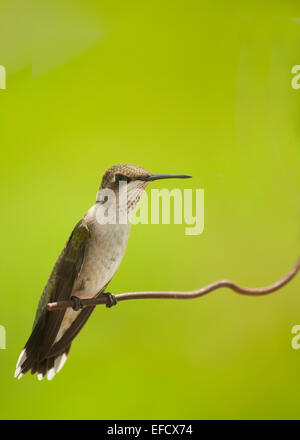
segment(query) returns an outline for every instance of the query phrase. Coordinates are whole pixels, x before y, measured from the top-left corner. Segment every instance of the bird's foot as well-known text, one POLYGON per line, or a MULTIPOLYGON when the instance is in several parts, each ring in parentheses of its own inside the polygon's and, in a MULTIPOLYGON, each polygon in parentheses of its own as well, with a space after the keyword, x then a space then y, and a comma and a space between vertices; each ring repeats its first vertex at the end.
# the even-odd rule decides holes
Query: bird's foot
POLYGON ((117 299, 115 295, 109 292, 105 292, 105 295, 107 295, 109 299, 109 301, 106 305, 107 308, 111 308, 111 307, 116 305, 117 303, 117 299))
POLYGON ((71 300, 75 301, 74 302, 74 306, 71 308, 75 311, 78 311, 83 308, 83 306, 80 298, 76 296, 71 296, 71 300))

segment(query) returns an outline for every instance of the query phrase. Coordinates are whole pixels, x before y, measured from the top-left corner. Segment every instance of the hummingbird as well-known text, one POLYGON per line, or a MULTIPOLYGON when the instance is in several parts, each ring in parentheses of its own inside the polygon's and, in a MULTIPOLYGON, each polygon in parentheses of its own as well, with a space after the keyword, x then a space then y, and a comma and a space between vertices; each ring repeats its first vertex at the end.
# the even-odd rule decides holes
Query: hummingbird
POLYGON ((117 303, 114 295, 104 291, 117 270, 123 258, 129 237, 131 216, 148 184, 156 180, 172 178, 188 178, 192 176, 182 175, 152 174, 140 166, 128 164, 119 164, 108 169, 103 176, 95 204, 88 211, 76 225, 58 258, 55 264, 41 296, 36 313, 31 334, 22 351, 17 362, 15 374, 19 379, 27 372, 31 370, 31 375, 36 373, 39 381, 46 376, 50 380, 59 372, 65 363, 73 340, 80 331, 90 316, 95 307, 82 308, 81 299, 94 298, 102 294, 108 295, 109 308, 117 303), (73 299, 74 307, 62 310, 48 311, 46 306, 48 302, 59 301, 73 299), (108 213, 104 222, 103 219, 104 212, 108 213), (128 221, 124 221, 124 213, 126 214, 128 221))

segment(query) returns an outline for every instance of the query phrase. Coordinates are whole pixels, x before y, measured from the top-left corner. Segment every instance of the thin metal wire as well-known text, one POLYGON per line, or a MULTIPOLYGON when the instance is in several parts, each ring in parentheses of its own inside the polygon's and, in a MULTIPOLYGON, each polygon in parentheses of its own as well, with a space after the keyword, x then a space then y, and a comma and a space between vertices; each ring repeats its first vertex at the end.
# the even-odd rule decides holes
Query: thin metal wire
MULTIPOLYGON (((282 278, 276 282, 268 286, 261 288, 249 288, 243 287, 229 280, 219 280, 197 290, 184 292, 175 291, 135 292, 119 293, 121 294, 114 295, 118 302, 127 300, 148 299, 191 299, 200 297, 220 288, 228 288, 242 295, 255 296, 260 296, 272 293, 280 289, 292 280, 300 269, 300 257, 299 257, 292 269, 282 278)), ((110 303, 110 299, 108 295, 104 294, 100 294, 97 298, 83 299, 81 301, 83 307, 90 307, 110 303)), ((74 306, 74 300, 67 300, 47 304, 47 308, 49 311, 60 310, 74 306)))

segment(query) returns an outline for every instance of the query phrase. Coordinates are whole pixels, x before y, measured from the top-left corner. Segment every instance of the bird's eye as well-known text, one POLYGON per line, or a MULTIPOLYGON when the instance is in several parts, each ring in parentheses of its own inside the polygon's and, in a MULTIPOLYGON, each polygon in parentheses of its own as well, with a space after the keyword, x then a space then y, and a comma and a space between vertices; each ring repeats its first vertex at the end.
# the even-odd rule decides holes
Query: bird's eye
POLYGON ((121 174, 116 174, 115 178, 115 182, 118 183, 121 181, 129 183, 131 180, 128 176, 121 174))

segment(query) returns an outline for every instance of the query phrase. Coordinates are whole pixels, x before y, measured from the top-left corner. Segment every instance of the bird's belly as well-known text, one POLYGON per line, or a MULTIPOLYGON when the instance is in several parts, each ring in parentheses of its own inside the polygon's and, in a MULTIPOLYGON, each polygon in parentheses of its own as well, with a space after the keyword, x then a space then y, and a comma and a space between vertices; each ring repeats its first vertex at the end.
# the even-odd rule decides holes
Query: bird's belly
MULTIPOLYGON (((123 225, 115 224, 100 225, 96 222, 89 223, 90 237, 85 249, 83 263, 80 271, 72 289, 72 295, 82 298, 90 298, 95 296, 104 289, 118 268, 122 259, 127 245, 130 228, 130 223, 123 225)), ((76 319, 81 311, 75 311, 69 308, 65 312, 63 320, 55 339, 54 343, 58 342, 76 319)))
POLYGON ((130 225, 118 225, 108 224, 106 225, 95 225, 91 232, 91 237, 87 246, 81 270, 74 284, 72 294, 82 298, 94 297, 99 292, 107 285, 118 268, 121 262, 127 245, 130 225))

